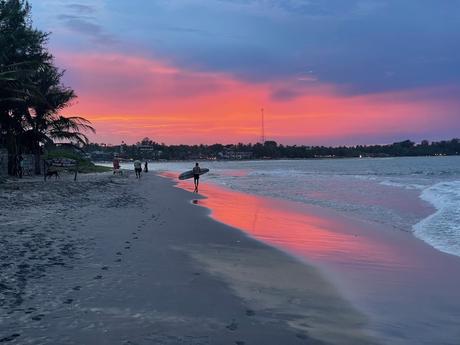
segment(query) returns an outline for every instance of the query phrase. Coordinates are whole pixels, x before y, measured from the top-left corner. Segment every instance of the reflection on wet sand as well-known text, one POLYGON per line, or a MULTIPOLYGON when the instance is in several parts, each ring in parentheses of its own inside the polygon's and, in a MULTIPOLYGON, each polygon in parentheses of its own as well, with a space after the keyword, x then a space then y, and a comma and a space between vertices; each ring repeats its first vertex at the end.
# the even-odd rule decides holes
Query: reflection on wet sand
MULTIPOLYGON (((204 199, 194 199, 193 203, 210 209, 214 219, 242 230, 251 236, 310 263, 315 263, 343 292, 351 301, 373 319, 375 330, 393 344, 455 344, 451 339, 458 339, 460 332, 457 321, 460 314, 460 304, 458 290, 460 283, 460 258, 441 253, 416 238, 412 234, 385 227, 374 223, 351 219, 337 213, 317 207, 293 202, 241 193, 204 182, 200 192, 204 199)), ((182 180, 177 186, 189 191, 190 184, 182 180)))
MULTIPOLYGON (((400 261, 397 257, 397 253, 388 248, 382 249, 382 244, 377 242, 372 238, 365 238, 360 236, 351 223, 340 222, 336 219, 317 216, 312 214, 302 213, 297 209, 290 209, 293 203, 287 203, 231 191, 212 185, 202 186, 202 195, 210 196, 201 200, 194 199, 192 203, 211 209, 212 217, 217 220, 243 230, 252 236, 265 242, 287 250, 292 253, 307 257, 311 259, 332 257, 336 260, 347 260, 359 253, 359 260, 378 261, 390 264, 400 261)), ((186 188, 187 182, 180 182, 180 186, 186 188)))

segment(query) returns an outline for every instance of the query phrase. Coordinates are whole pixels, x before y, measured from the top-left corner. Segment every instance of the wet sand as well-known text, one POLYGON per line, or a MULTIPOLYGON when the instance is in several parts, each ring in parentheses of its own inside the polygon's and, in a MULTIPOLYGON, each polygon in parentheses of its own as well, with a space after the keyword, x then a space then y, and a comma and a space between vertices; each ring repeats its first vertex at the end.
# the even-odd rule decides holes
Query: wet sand
MULTIPOLYGON (((281 250, 309 264, 313 264, 335 284, 343 295, 371 319, 370 327, 377 338, 389 344, 411 345, 416 344, 438 345, 443 344, 458 345, 460 337, 460 258, 436 250, 410 233, 387 227, 380 224, 350 218, 333 211, 300 203, 240 193, 210 183, 204 182, 199 191, 205 198, 196 199, 194 203, 211 210, 211 216, 215 219, 243 230, 250 236, 281 250)), ((190 181, 178 182, 179 188, 190 189, 190 181)), ((419 207, 415 203, 410 207, 419 207)), ((175 176, 164 174, 171 178, 175 176)))
POLYGON ((67 177, 45 183, 40 179, 26 179, 0 185, 0 333, 0 342, 10 344, 320 344, 376 344, 367 333, 367 319, 353 308, 316 268, 302 263, 280 251, 250 238, 241 231, 210 219, 208 209, 195 207, 191 201, 196 198, 194 194, 172 187, 172 181, 148 173, 140 180, 106 174, 80 176, 76 183, 67 177))

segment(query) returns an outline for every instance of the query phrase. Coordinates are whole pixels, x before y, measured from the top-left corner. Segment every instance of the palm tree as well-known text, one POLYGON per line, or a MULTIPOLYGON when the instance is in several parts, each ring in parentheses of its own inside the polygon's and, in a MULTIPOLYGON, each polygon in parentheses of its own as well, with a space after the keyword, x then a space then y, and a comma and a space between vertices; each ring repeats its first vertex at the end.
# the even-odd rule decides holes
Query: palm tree
POLYGON ((34 152, 36 156, 36 172, 40 174, 40 166, 39 161, 42 146, 55 140, 66 141, 76 144, 87 143, 88 139, 83 132, 87 130, 95 132, 89 121, 77 116, 65 117, 59 114, 76 98, 73 90, 62 85, 61 80, 63 73, 54 66, 53 56, 46 47, 49 34, 33 28, 30 13, 31 8, 27 0, 0 0, 0 145, 3 144, 8 148, 10 156, 9 172, 13 173, 16 168, 14 157, 24 149, 34 152))
POLYGON ((35 173, 40 175, 40 164, 41 146, 52 143, 56 140, 61 141, 69 141, 76 145, 88 143, 88 137, 82 132, 87 131, 95 132, 90 122, 82 117, 76 116, 67 117, 60 115, 60 112, 70 105, 76 96, 73 90, 62 85, 61 80, 64 72, 60 71, 52 65, 46 65, 36 73, 33 79, 35 87, 27 97, 28 108, 23 126, 25 130, 23 136, 23 142, 35 155, 35 173))
MULTIPOLYGON (((22 117, 20 109, 25 107, 24 95, 27 87, 25 76, 30 72, 24 69, 25 65, 22 63, 18 64, 0 65, 0 145, 8 147, 12 156, 18 152, 18 139, 22 132, 21 121, 22 117)), ((16 168, 14 160, 10 160, 12 164, 9 164, 10 172, 14 172, 16 168)))

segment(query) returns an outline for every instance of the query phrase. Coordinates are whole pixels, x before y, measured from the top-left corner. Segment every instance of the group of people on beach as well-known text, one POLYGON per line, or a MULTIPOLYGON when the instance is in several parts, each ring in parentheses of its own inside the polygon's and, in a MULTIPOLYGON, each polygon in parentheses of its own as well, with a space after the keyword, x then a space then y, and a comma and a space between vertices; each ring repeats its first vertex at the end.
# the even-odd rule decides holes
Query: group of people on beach
MULTIPOLYGON (((192 170, 194 182, 194 193, 198 193, 200 175, 201 173, 201 169, 198 162, 197 162, 193 168, 192 170)), ((140 160, 136 160, 133 162, 135 174, 137 179, 141 179, 142 169, 142 163, 140 160)), ((120 171, 121 171, 120 161, 116 156, 113 161, 113 173, 115 174, 120 171)), ((145 161, 144 166, 144 173, 148 172, 148 163, 149 162, 145 161)))
MULTIPOLYGON (((136 177, 137 178, 141 178, 142 168, 142 164, 140 160, 135 160, 134 163, 134 169, 136 177)), ((121 173, 121 170, 120 161, 117 156, 113 160, 113 174, 121 173)), ((144 172, 147 173, 148 171, 148 161, 145 161, 144 166, 144 172)))

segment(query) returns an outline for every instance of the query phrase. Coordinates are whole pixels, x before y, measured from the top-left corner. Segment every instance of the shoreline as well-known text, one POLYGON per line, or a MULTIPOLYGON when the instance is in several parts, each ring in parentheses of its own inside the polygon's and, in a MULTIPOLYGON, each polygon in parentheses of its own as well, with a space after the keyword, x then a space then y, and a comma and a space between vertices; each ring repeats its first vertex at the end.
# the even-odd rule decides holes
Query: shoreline
MULTIPOLYGON (((319 207, 228 190, 207 181, 200 189, 205 198, 195 202, 201 206, 208 208, 212 218, 240 229, 251 237, 277 248, 308 264, 316 266, 355 305, 373 319, 373 328, 383 339, 395 344, 411 344, 414 340, 421 344, 438 344, 441 339, 447 344, 454 343, 460 334, 455 320, 460 310, 460 305, 457 301, 460 267, 460 258, 440 252, 411 233, 399 231, 381 225, 358 221, 319 207)), ((181 182, 175 184, 179 188, 187 188, 187 183, 181 182)))
POLYGON ((247 236, 239 230, 215 221, 209 217, 206 209, 198 209, 191 202, 193 194, 173 187, 173 182, 149 173, 141 179, 113 177, 109 174, 97 174, 85 177, 74 183, 65 179, 45 183, 41 181, 14 182, 0 187, 1 220, 0 245, 7 254, 1 258, 4 271, 0 293, 0 308, 6 317, 0 320, 0 340, 7 342, 86 344, 145 344, 155 342, 165 344, 377 344, 367 333, 366 318, 355 310, 317 270, 247 236))

